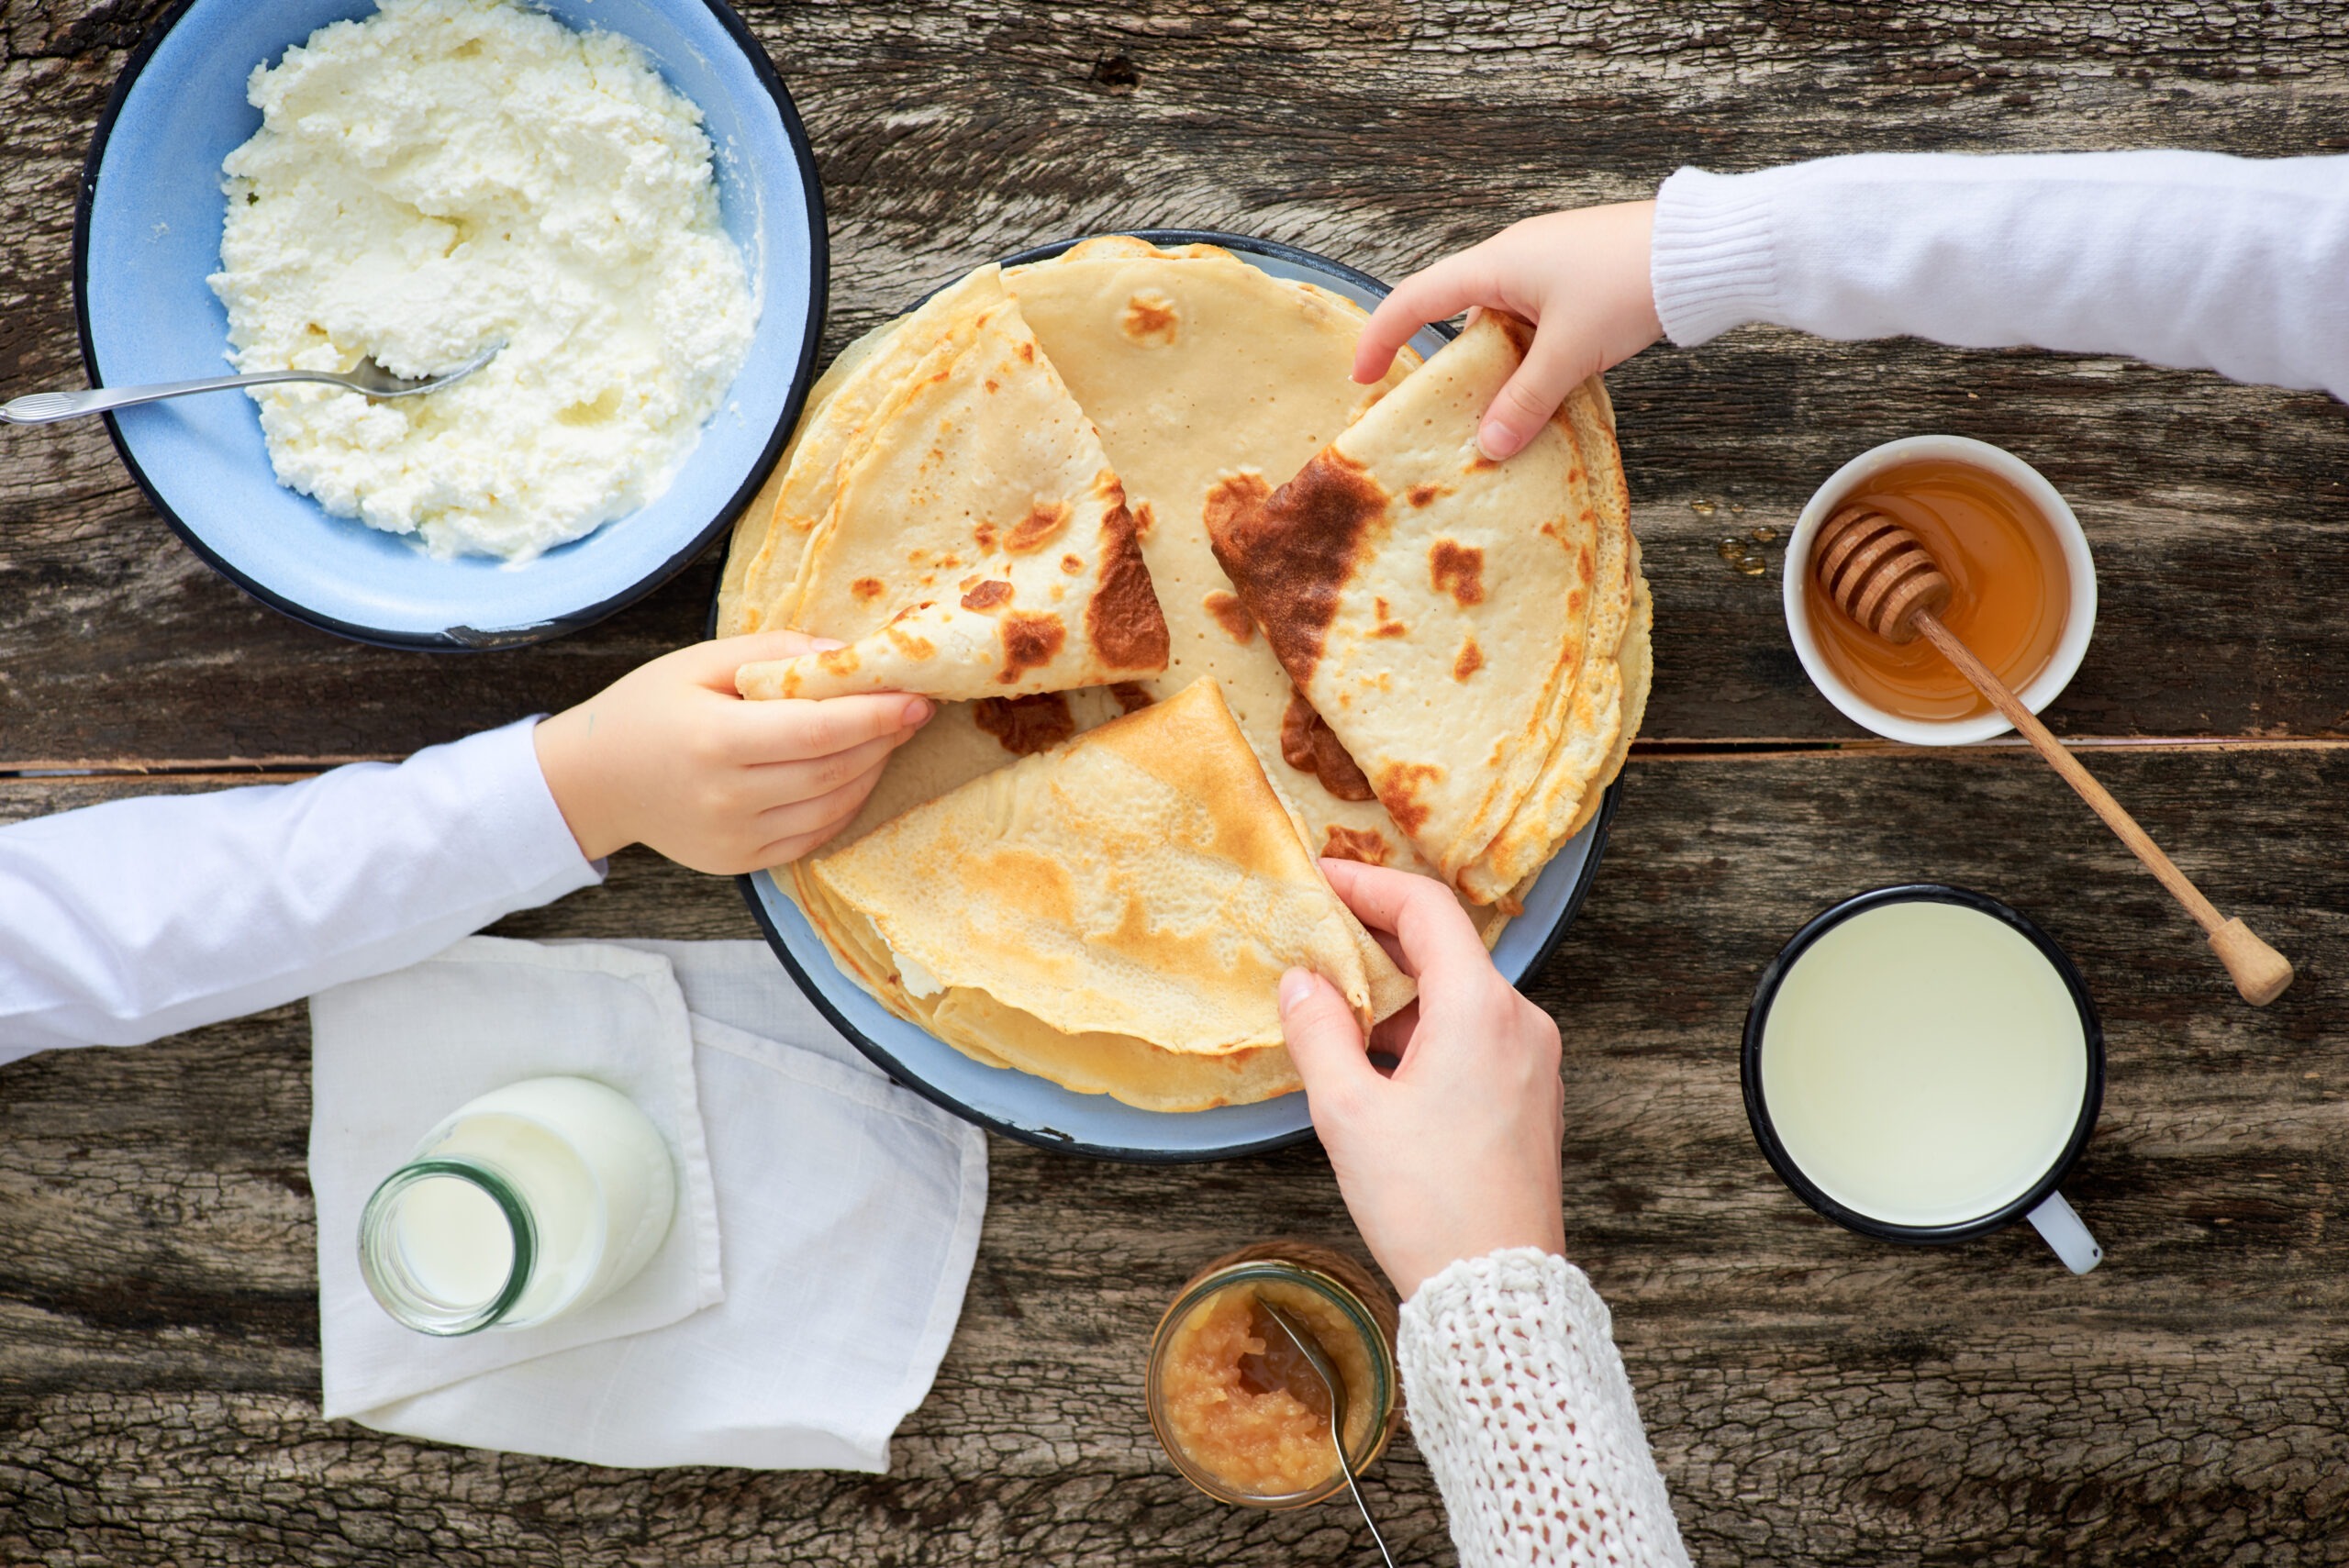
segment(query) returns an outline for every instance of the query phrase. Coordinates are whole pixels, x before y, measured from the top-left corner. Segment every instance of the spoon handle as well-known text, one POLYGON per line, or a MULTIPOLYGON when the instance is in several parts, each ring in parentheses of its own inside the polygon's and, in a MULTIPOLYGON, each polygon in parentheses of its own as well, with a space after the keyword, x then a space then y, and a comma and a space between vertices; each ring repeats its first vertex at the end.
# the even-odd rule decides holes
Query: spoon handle
POLYGON ((2271 1003, 2292 983, 2293 965, 2242 924, 2222 915, 2119 803, 1972 651, 1929 612, 1918 612, 1913 618, 1918 628, 1998 710, 2074 789, 2198 922, 2246 1001, 2257 1006, 2271 1003))
POLYGON ((319 372, 287 370, 127 387, 101 387, 85 390, 33 394, 0 405, 0 424, 45 424, 134 405, 199 393, 233 389, 276 382, 301 381, 343 384, 343 376, 319 372))
POLYGON ((1395 1568, 1395 1562, 1359 1491, 1351 1464, 1345 1458, 1341 1439, 1339 1449, 1339 1463, 1349 1491, 1356 1503, 1378 1549, 1386 1568, 1395 1568))

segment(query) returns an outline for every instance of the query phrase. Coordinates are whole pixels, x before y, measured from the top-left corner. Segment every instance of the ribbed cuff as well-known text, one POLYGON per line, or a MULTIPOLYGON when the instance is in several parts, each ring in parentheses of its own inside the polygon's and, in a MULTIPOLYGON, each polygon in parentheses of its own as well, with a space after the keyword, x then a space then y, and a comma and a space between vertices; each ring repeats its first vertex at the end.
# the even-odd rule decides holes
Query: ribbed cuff
POLYGON ((1427 1337, 1442 1319, 1469 1307, 1500 1297, 1536 1298, 1590 1318, 1601 1330, 1611 1335, 1611 1317, 1584 1273, 1562 1257, 1531 1246, 1499 1250, 1479 1257, 1459 1259, 1423 1282, 1401 1308, 1402 1330, 1416 1337, 1427 1337))
POLYGON ((1730 176, 1685 166, 1666 180, 1657 193, 1651 255, 1651 283, 1659 318, 1672 342, 1684 348, 1701 344, 1740 325, 1778 318, 1777 282, 1766 173, 1730 176))

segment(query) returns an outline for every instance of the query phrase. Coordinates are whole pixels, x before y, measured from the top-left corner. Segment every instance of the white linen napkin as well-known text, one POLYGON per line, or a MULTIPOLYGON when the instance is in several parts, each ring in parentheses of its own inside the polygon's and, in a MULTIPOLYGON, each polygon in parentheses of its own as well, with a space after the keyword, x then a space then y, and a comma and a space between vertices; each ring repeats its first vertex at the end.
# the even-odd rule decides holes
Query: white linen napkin
POLYGON ((325 1414, 407 1436, 621 1466, 694 1464, 886 1471, 888 1436, 926 1395, 959 1315, 985 1210, 985 1135, 889 1082, 824 1022, 761 942, 532 943, 471 938, 429 962, 314 997, 312 1179, 318 1207, 325 1414), (395 1326, 367 1296, 356 1264, 357 1218, 368 1194, 434 1122, 473 1093, 540 1073, 581 1073, 629 1092, 672 1140, 683 1178, 678 1226, 643 1277, 588 1313, 538 1329, 441 1340, 395 1326), (648 1101, 683 1066, 693 1116, 648 1101), (700 1191, 714 1196, 707 1234, 694 1207, 696 1142, 703 1145, 700 1191))

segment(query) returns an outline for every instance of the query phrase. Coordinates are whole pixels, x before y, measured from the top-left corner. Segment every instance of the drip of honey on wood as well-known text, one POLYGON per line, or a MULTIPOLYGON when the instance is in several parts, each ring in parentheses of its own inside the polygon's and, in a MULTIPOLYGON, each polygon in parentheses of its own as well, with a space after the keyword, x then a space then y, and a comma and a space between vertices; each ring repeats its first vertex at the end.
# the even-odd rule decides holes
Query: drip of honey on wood
MULTIPOLYGON (((1944 459, 1898 464, 1870 478, 1837 502, 1837 510, 1855 503, 1884 512, 1909 528, 1952 582, 1952 599, 1939 618, 2011 687, 2020 690, 2044 670, 2064 633, 2072 600, 2068 567, 2054 529, 2030 500, 2006 480, 1983 469, 1944 459)), ((1827 661, 1858 696, 1880 708, 1914 721, 1956 721, 1991 711, 1989 704, 1928 640, 1894 645, 1855 625, 1831 603, 1813 573, 1805 573, 1804 593, 1813 634, 1827 661)))

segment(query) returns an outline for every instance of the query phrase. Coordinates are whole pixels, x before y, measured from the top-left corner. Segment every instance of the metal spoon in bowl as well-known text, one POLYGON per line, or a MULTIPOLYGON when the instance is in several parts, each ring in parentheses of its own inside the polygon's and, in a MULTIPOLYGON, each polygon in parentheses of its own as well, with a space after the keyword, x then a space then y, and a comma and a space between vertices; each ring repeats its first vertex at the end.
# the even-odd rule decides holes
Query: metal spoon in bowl
POLYGON ((1255 1302, 1295 1344, 1329 1391, 1332 1440, 1341 1473, 1387 1567, 1396 1568, 1393 1560, 1359 1491, 1353 1467, 1347 1455, 1344 1430, 1348 1397, 1343 1379, 1314 1335, 1279 1306, 1259 1295, 1255 1302))
POLYGON ((403 378, 392 374, 369 356, 347 374, 297 369, 128 387, 99 387, 87 390, 33 394, 0 405, 0 424, 43 424, 129 406, 194 394, 285 382, 328 383, 374 399, 410 396, 444 388, 486 365, 506 345, 495 344, 451 371, 423 378, 403 378))

